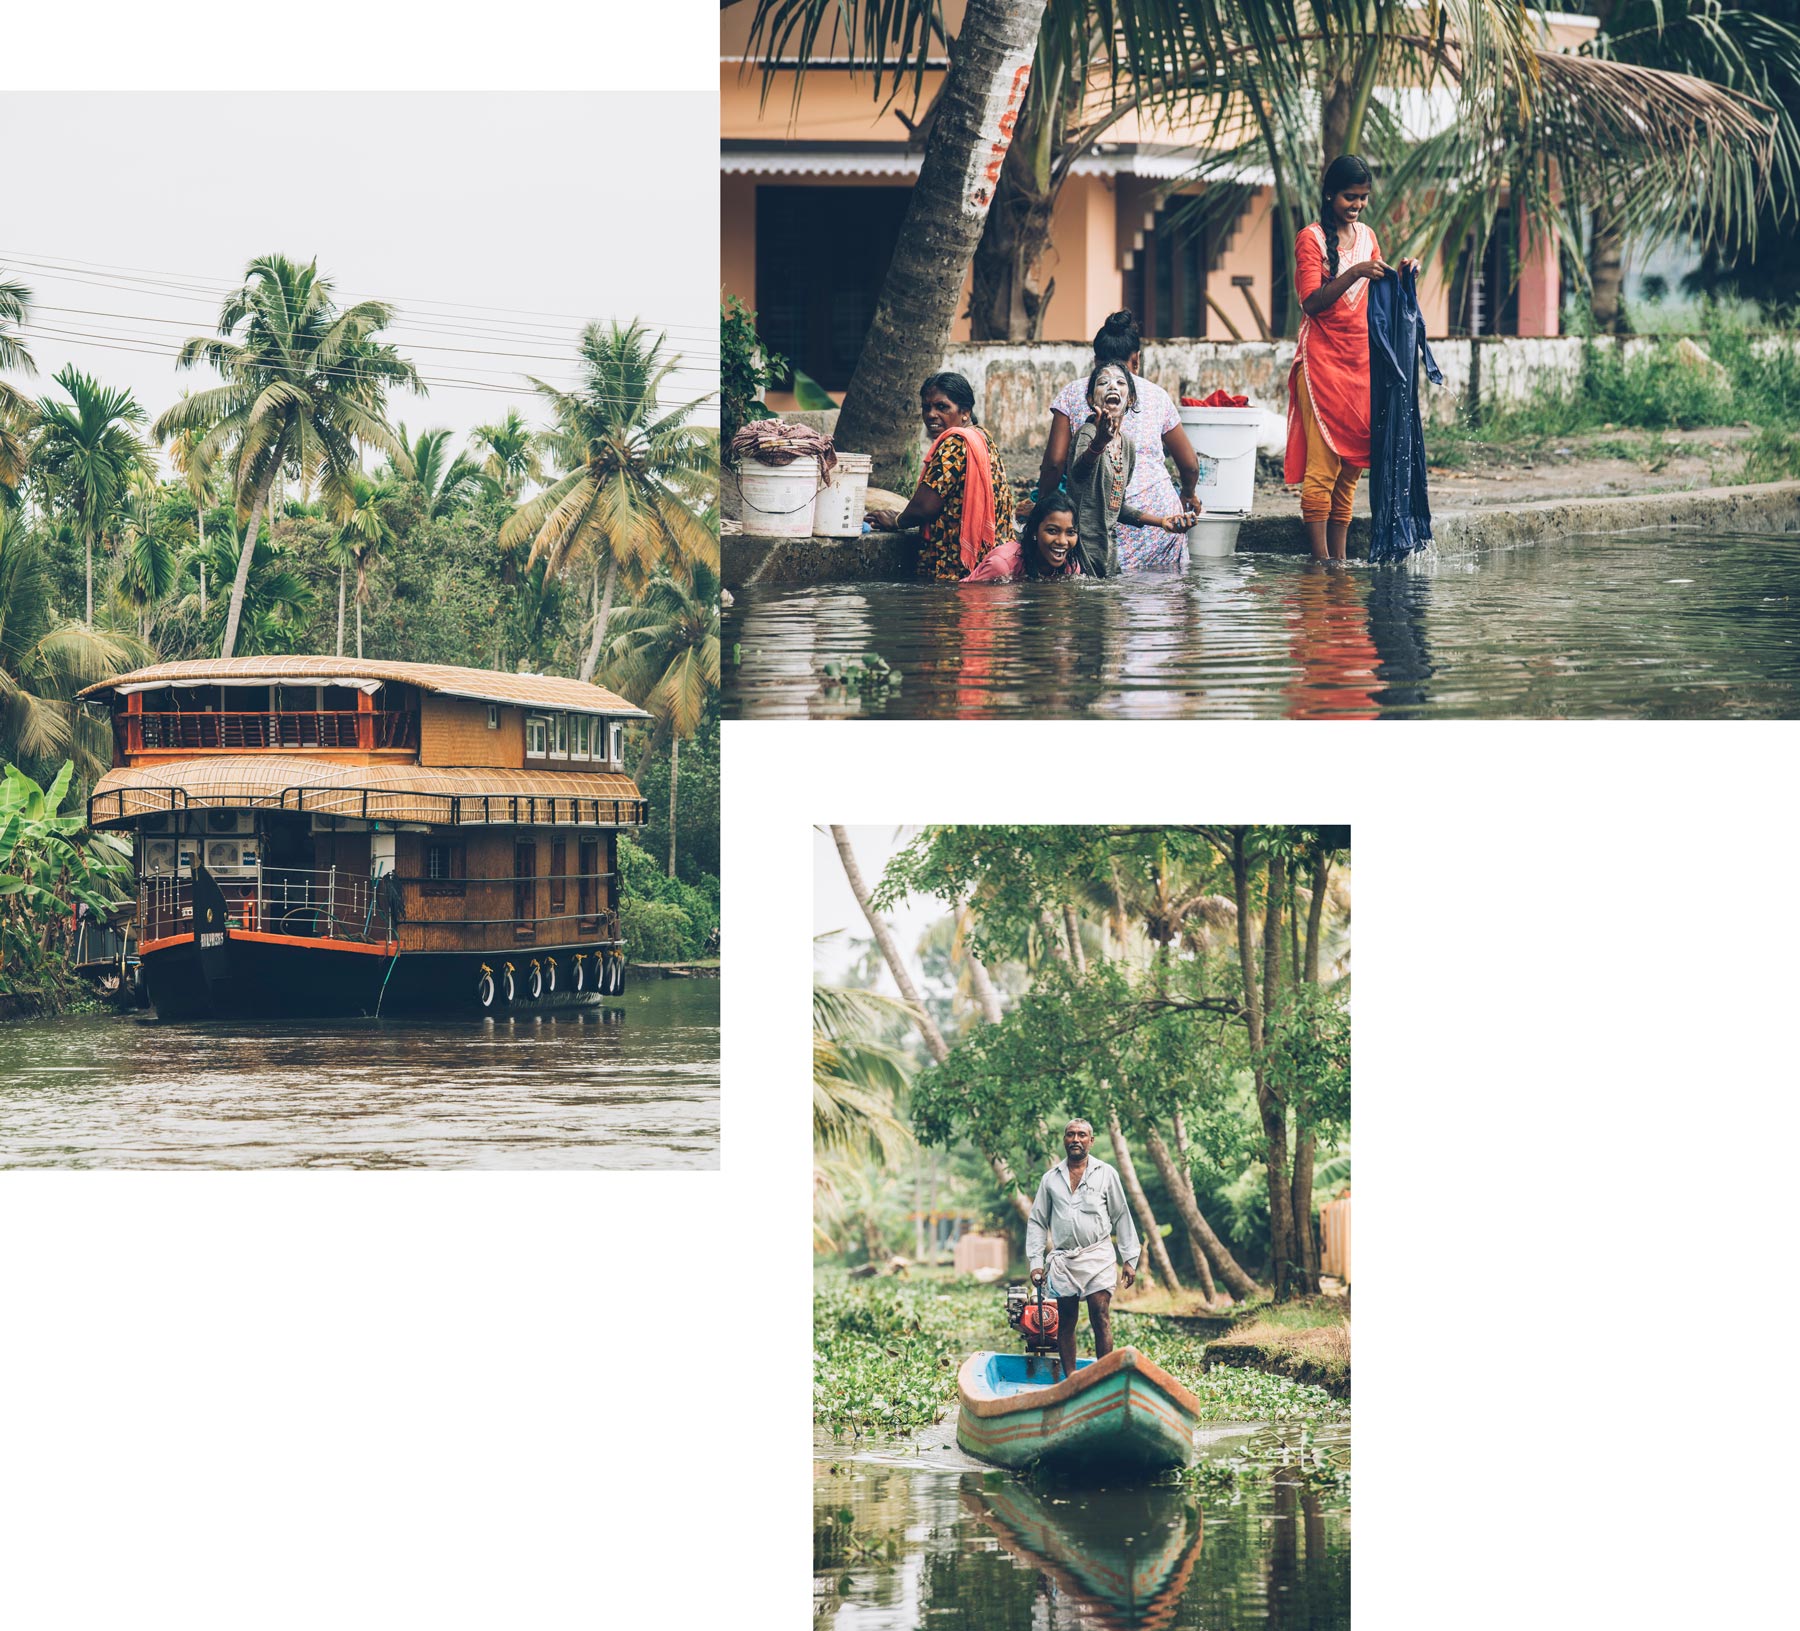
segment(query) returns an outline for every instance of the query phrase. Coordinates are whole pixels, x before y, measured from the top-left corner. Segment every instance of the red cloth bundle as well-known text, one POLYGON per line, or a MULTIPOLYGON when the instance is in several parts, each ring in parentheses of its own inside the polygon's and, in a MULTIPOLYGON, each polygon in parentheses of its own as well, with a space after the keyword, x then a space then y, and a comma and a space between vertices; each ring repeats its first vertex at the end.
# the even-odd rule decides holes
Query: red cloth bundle
POLYGON ((1217 389, 1209 396, 1203 399, 1183 396, 1179 401, 1182 406, 1221 408, 1222 407, 1239 408, 1249 406, 1248 396, 1231 394, 1222 389, 1217 389))

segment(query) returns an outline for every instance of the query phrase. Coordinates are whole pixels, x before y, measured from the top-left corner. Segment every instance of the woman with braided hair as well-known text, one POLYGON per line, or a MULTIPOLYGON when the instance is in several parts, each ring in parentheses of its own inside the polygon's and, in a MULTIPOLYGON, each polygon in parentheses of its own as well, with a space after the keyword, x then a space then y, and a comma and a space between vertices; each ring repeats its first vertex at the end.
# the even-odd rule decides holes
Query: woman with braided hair
MULTIPOLYGON (((1319 218, 1302 229, 1295 246, 1295 287, 1303 315, 1289 386, 1289 431, 1284 475, 1288 484, 1301 484, 1301 510, 1315 559, 1344 559, 1356 485, 1370 461, 1370 369, 1365 284, 1396 270, 1383 260, 1376 235, 1363 219, 1370 198, 1371 172, 1363 159, 1346 153, 1331 162, 1322 179, 1319 218)), ((1416 270, 1419 262, 1407 259, 1400 267, 1416 270)))

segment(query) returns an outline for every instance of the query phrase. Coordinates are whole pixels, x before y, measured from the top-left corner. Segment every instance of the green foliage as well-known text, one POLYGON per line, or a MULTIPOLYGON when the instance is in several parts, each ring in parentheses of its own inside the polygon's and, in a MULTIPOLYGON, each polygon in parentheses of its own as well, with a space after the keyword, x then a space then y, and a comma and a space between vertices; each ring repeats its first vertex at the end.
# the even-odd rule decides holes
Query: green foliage
POLYGON ((752 420, 767 417, 769 411, 761 399, 765 389, 787 375, 787 360, 767 350, 756 331, 755 314, 747 309, 737 297, 727 295, 721 301, 720 338, 721 362, 722 441, 728 444, 739 428, 752 420))
MULTIPOLYGON (((908 1434, 941 1419, 954 1401, 956 1369, 970 1341, 970 1327, 979 1317, 975 1297, 928 1283, 914 1284, 885 1280, 821 1287, 814 1296, 814 1420, 837 1435, 908 1434)), ((991 1288, 982 1288, 981 1301, 997 1307, 999 1298, 991 1288)))
MULTIPOLYGON (((704 714, 694 735, 681 743, 679 755, 677 877, 698 887, 708 874, 716 876, 720 870, 721 818, 721 751, 719 694, 716 688, 709 692, 704 714)), ((659 739, 636 780, 648 804, 650 819, 634 841, 651 856, 666 857, 669 846, 669 783, 670 761, 668 742, 659 739)))
POLYGON ((820 671, 822 684, 828 689, 840 687, 851 693, 877 696, 899 688, 902 682, 902 675, 877 653, 871 652, 860 659, 847 663, 825 662, 820 671))
POLYGON ((78 902, 102 917, 129 898, 131 871, 128 846, 113 834, 83 834, 85 813, 59 814, 69 792, 74 766, 68 761, 46 789, 15 765, 6 764, 0 786, 0 995, 49 1005, 59 986, 71 910, 78 902))
POLYGON ((719 922, 718 878, 704 877, 698 886, 667 877, 654 858, 623 833, 619 839, 619 869, 621 876, 621 926, 629 953, 634 960, 653 962, 681 961, 715 955, 719 922))

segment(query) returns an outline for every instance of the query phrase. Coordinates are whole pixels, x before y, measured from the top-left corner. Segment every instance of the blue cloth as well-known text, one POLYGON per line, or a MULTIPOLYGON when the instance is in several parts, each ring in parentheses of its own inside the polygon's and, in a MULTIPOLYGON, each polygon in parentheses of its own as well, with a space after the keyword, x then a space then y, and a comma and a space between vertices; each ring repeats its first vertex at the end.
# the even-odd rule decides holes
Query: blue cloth
POLYGON ((1377 563, 1402 560, 1432 542, 1425 451, 1415 369, 1421 353, 1428 378, 1436 385, 1444 380, 1425 338, 1414 273, 1408 270, 1368 282, 1367 309, 1370 358, 1371 423, 1370 460, 1372 521, 1370 560, 1377 563))

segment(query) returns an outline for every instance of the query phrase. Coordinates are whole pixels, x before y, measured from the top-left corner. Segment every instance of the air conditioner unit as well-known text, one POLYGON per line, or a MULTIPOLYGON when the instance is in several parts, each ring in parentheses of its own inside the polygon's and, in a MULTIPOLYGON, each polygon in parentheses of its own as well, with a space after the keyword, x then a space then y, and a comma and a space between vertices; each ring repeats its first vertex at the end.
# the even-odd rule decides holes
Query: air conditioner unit
POLYGON ((230 834, 248 834, 254 831, 254 816, 249 810, 209 809, 204 814, 204 831, 208 837, 230 834))
POLYGON ((172 839, 146 839, 142 846, 142 869, 145 876, 152 877, 170 876, 174 873, 177 863, 177 842, 172 839))
POLYGON ((243 876, 255 873, 257 852, 253 845, 246 845, 235 839, 208 839, 203 847, 206 869, 216 876, 243 876))
POLYGON ((141 820, 140 831, 147 834, 166 834, 172 831, 172 819, 170 813, 165 811, 144 816, 141 820))
POLYGON ((360 819, 332 815, 312 814, 310 830, 314 834, 341 832, 361 832, 368 830, 368 823, 360 819))

